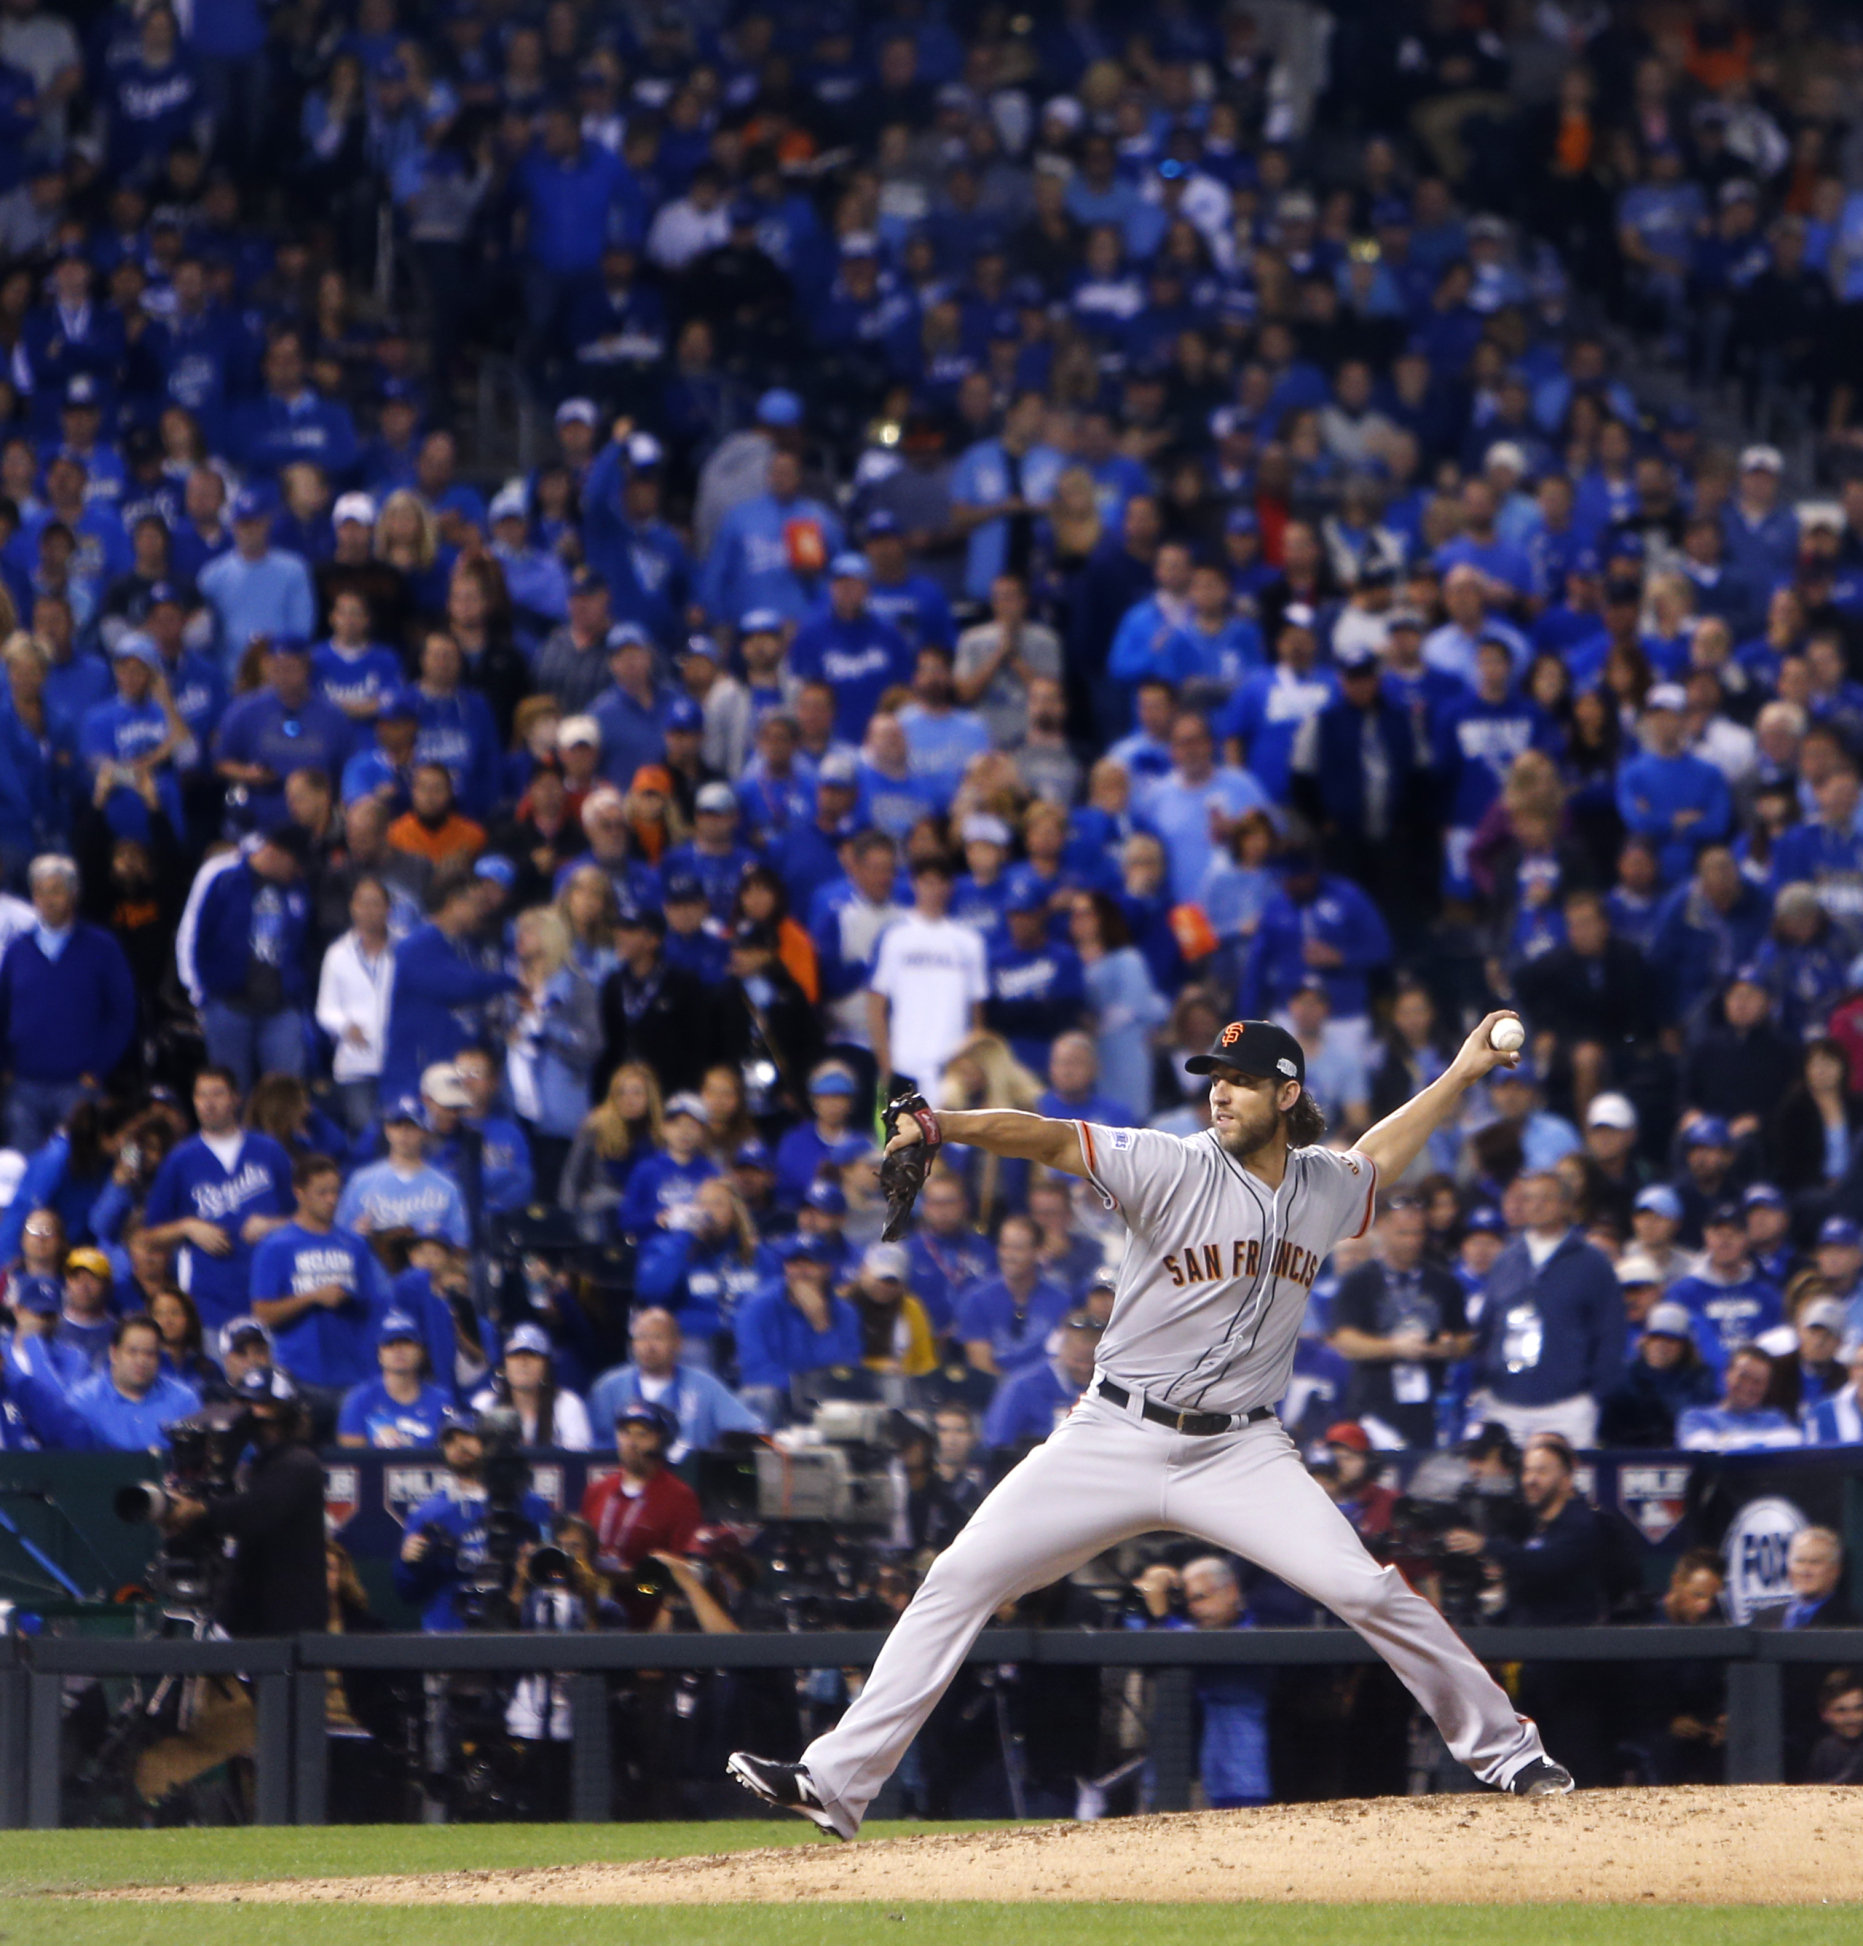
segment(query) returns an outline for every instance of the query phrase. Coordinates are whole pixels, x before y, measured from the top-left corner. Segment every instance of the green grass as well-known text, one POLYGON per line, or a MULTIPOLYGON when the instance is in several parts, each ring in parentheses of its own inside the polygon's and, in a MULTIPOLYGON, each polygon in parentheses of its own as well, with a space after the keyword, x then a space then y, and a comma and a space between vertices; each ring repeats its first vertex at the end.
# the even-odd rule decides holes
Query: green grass
MULTIPOLYGON (((794 1946, 1119 1946, 1155 1938, 1177 1946, 1673 1946, 1824 1946, 1863 1934, 1863 1908, 1678 1908, 1200 1905, 1143 1906, 944 1904, 589 1908, 561 1907, 442 1908, 149 1905, 95 1901, 81 1894, 129 1884, 177 1884, 635 1860, 820 1840, 785 1818, 675 1825, 382 1827, 223 1830, 16 1832, 0 1837, 0 1946, 361 1946, 794 1946)), ((977 1826, 870 1826, 871 1837, 977 1826)))
POLYGON ((0 1938, 9 1946, 306 1946, 596 1946, 1016 1946, 1128 1946, 1143 1939, 1178 1946, 1675 1946, 1832 1946, 1863 1918, 1860 1908, 1635 1910, 1575 1906, 1496 1908, 1357 1906, 1338 1907, 927 1905, 886 1906, 570 1908, 146 1907, 0 1899, 0 1938))

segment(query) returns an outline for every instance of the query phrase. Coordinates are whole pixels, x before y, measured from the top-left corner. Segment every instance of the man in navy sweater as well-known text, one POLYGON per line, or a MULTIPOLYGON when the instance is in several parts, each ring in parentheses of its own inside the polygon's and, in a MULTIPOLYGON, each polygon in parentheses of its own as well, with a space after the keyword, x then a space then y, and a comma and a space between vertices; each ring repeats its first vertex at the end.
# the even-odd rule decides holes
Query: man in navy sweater
POLYGON ((201 1012, 209 1061, 228 1068, 242 1092, 262 1073, 302 1074, 309 991, 308 949, 310 901, 302 880, 311 849, 307 832, 288 823, 207 861, 196 877, 183 912, 176 943, 177 968, 191 999, 201 1012))
POLYGON ((81 1099, 96 1090, 128 1052, 138 1016, 134 980, 121 947, 111 932, 76 918, 79 876, 72 859, 47 853, 34 861, 28 877, 37 924, 14 938, 0 959, 0 1043, 11 1078, 6 1114, 7 1144, 29 1155, 42 1146, 81 1099))
POLYGON ((1524 1233, 1501 1254, 1489 1275, 1474 1355, 1478 1386, 1470 1401, 1471 1420, 1498 1420, 1518 1442, 1540 1432, 1558 1433, 1580 1451, 1593 1445, 1599 1399, 1616 1386, 1624 1362, 1626 1339, 1621 1288, 1611 1262, 1572 1225, 1571 1192, 1560 1175, 1547 1170, 1526 1175, 1520 1184, 1524 1233))
POLYGON ((478 881, 469 877, 438 881, 428 894, 429 923, 414 932, 397 947, 381 1087, 385 1097, 417 1093, 423 1072, 435 1062, 451 1062, 463 1048, 486 1040, 478 1014, 487 1003, 518 985, 511 975, 484 967, 470 943, 483 912, 478 881))

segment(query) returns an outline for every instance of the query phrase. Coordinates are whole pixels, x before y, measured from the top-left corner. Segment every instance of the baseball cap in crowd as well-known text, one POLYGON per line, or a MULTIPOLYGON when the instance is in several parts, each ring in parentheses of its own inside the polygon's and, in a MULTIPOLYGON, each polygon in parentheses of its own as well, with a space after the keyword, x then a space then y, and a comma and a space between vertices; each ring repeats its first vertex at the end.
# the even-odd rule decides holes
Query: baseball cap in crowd
POLYGON ((298 1398, 297 1388, 286 1373, 272 1366, 254 1367, 245 1373, 234 1387, 235 1395, 246 1403, 288 1405, 295 1404, 298 1398))
POLYGON ((1695 1121, 1686 1132, 1682 1145, 1685 1152, 1697 1148, 1734 1146, 1726 1120, 1713 1116, 1703 1116, 1695 1121))
POLYGON ((1730 1227, 1744 1230, 1745 1213, 1737 1200, 1727 1199, 1716 1203, 1708 1210, 1703 1219, 1704 1227, 1730 1227))
POLYGON ((663 888, 663 899, 666 904, 704 902, 706 895, 703 885, 695 874, 681 870, 668 875, 663 888))
POLYGON ((1045 909, 1048 901, 1049 890, 1038 873, 1025 865, 1005 875, 1003 883, 1004 910, 1015 912, 1045 909))
POLYGON ((605 645, 611 655, 623 647, 631 645, 653 649, 655 645, 651 636, 640 624, 624 620, 614 625, 607 635, 605 645))
POLYGON ((1680 1222, 1683 1212, 1681 1201, 1674 1189, 1665 1184, 1653 1184, 1640 1191, 1634 1200, 1633 1210, 1654 1213, 1672 1221, 1680 1222))
POLYGON ((497 884, 508 892, 515 886, 518 870, 512 860, 498 853, 488 853, 478 858, 473 867, 473 877, 497 884))
POLYGON ((756 402, 756 418, 761 425, 782 429, 791 428, 800 425, 803 415, 802 401, 795 392, 779 387, 765 391, 756 402))
POLYGON ((1856 1247, 1863 1243, 1863 1232, 1854 1221, 1838 1214, 1825 1219, 1818 1232, 1817 1243, 1820 1247, 1829 1246, 1856 1247))
POLYGON ((1083 1309, 1076 1309, 1065 1315, 1060 1323, 1060 1329, 1089 1333, 1097 1337, 1104 1332, 1105 1326, 1083 1309))
POLYGON ((827 1267, 832 1261, 832 1249, 827 1239, 816 1235, 797 1233, 784 1246, 782 1254, 786 1263, 802 1263, 827 1267))
POLYGON ((780 612, 772 608, 757 608, 745 612, 739 617, 738 628, 740 636, 769 633, 780 634, 785 626, 780 612))
POLYGON ((1662 711, 1678 713, 1685 712, 1687 705, 1687 694, 1681 685, 1669 682, 1655 684, 1647 694, 1644 706, 1646 712, 1662 711))
POLYGON ((421 1074, 420 1089, 423 1099, 442 1109, 463 1109, 469 1105, 469 1097, 456 1066, 450 1060, 430 1064, 421 1074))
POLYGON ((1778 475, 1784 472, 1784 457, 1777 447, 1765 444, 1755 444, 1747 447, 1740 454, 1739 471, 1763 471, 1778 475))
POLYGON ((1841 1300, 1830 1297, 1816 1299, 1804 1306, 1797 1316, 1796 1323, 1800 1333, 1808 1329, 1821 1328, 1839 1336, 1843 1334, 1847 1319, 1847 1307, 1841 1300))
POLYGON ((1335 652, 1335 661, 1343 673, 1353 676, 1375 672, 1379 665, 1378 652, 1371 643, 1363 640, 1352 640, 1338 647, 1335 652))
POLYGON ((424 1334, 418 1321, 409 1313, 399 1310, 391 1310, 383 1320, 378 1333, 378 1342, 383 1343, 394 1341, 424 1341, 424 1334))
POLYGON ((1356 1421, 1348 1420, 1335 1423, 1327 1429, 1323 1436, 1323 1443, 1328 1446, 1344 1447, 1362 1454, 1370 1453, 1371 1447, 1370 1438, 1363 1425, 1356 1421))
POLYGON ((672 1096, 665 1105, 664 1118, 670 1120, 682 1115, 692 1117, 703 1127, 710 1127, 709 1111, 699 1095, 689 1091, 682 1091, 672 1096))
POLYGON ((553 1349, 548 1333, 539 1325, 529 1321, 518 1324, 509 1334, 504 1345, 505 1355, 528 1352, 545 1357, 551 1357, 553 1349))
POLYGON ((1317 613, 1313 607, 1304 603, 1291 603, 1284 608, 1282 614, 1282 626, 1312 631, 1317 625, 1317 613))
POLYGON ((424 1125, 424 1116, 421 1104, 416 1095, 404 1094, 392 1100, 382 1115, 384 1127, 398 1123, 424 1125))
POLYGON ((159 667, 160 653, 152 639, 139 631, 131 630, 120 636, 110 649, 111 657, 116 660, 137 660, 152 668, 159 667))
POLYGON ((628 465, 635 473, 656 470, 664 462, 664 449, 658 439, 649 432, 637 431, 628 436, 625 447, 628 465))
POLYGON ((64 404, 68 407, 94 407, 100 404, 98 388, 95 380, 89 374, 78 374, 67 383, 64 394, 64 404))
POLYGON ((234 1317, 218 1333, 218 1351, 222 1358, 256 1340, 270 1348, 273 1342, 271 1332, 253 1316, 234 1317))
POLYGON ((1537 1068, 1530 1053, 1522 1050, 1513 1066, 1497 1068, 1488 1076, 1488 1084, 1491 1090, 1497 1087, 1508 1086, 1534 1087, 1538 1085, 1539 1077, 1537 1068))
POLYGON ((863 538, 868 541, 878 538, 899 535, 903 530, 902 524, 896 514, 886 509, 879 509, 869 515, 864 523, 863 538))
POLYGON ((411 687, 401 687, 385 693, 378 704, 377 722, 412 721, 419 717, 420 694, 411 687))
POLYGON ((1645 1321, 1643 1333, 1647 1336, 1665 1336, 1687 1341, 1693 1337, 1692 1320, 1686 1307, 1677 1302, 1664 1301, 1653 1306, 1645 1321))
POLYGON ((579 746, 588 746, 599 750, 602 743, 600 727, 594 717, 585 714, 566 717, 559 722, 556 739, 558 750, 579 746))
POLYGON ((862 1266, 866 1273, 883 1280, 905 1281, 909 1275, 910 1260, 903 1245, 881 1241, 870 1245, 863 1255, 862 1266))
POLYGON ((599 422, 598 408, 592 399, 578 396, 564 400, 556 409, 554 416, 554 424, 559 427, 572 423, 578 423, 593 427, 599 422))
POLYGON ((721 648, 713 637, 702 633, 690 634, 679 652, 682 657, 696 656, 715 664, 722 664, 724 657, 721 648))
POLYGON ((810 1075, 808 1085, 809 1094, 853 1096, 857 1093, 857 1086, 851 1071, 839 1063, 826 1062, 817 1066, 810 1075))
POLYGON ((663 937, 666 929, 663 913, 658 907, 645 906, 628 900, 619 907, 616 923, 618 928, 644 930, 663 937))
POLYGON ((1759 1207, 1782 1209, 1788 1207, 1784 1195, 1776 1186, 1766 1182, 1757 1182, 1747 1187, 1741 1198, 1743 1208, 1749 1211, 1759 1207))
POLYGON ((528 496, 524 485, 517 480, 508 483, 493 496, 488 511, 488 518, 494 525, 505 519, 525 520, 528 516, 528 496))
MULTIPOLYGON (((576 569, 570 579, 569 593, 572 597, 593 595, 606 592, 608 587, 607 579, 597 570, 586 565, 576 569)), ((616 644, 611 634, 608 646, 612 648, 616 644)))
POLYGON ((844 1216, 848 1207, 844 1192, 836 1182, 825 1177, 812 1182, 803 1199, 805 1207, 830 1216, 844 1216))
POLYGON ((272 496, 263 487, 249 486, 240 490, 233 498, 231 516, 235 522, 269 518, 273 510, 272 496))
POLYGON ((864 555, 852 550, 845 550, 832 558, 829 567, 830 579, 852 578, 870 581, 872 570, 864 555))
POLYGON ((1589 1106, 1586 1115, 1586 1126, 1635 1131, 1638 1127, 1638 1117, 1634 1106, 1625 1095, 1615 1092, 1604 1092, 1595 1096, 1589 1106))
POLYGON ((1297 1038, 1274 1022, 1259 1020, 1231 1021, 1219 1031, 1207 1054, 1193 1056, 1183 1064, 1187 1073, 1206 1074, 1223 1065, 1247 1075, 1304 1082, 1304 1053, 1297 1038))
POLYGON ((1624 1251, 1616 1263, 1616 1275, 1621 1286, 1630 1287, 1661 1284, 1663 1280, 1660 1269, 1653 1258, 1639 1248, 1624 1251))
POLYGON ((1385 618, 1387 635, 1400 630, 1423 632, 1426 627, 1426 620, 1420 610, 1406 606, 1391 609, 1385 618))
POLYGON ((84 1271, 98 1278, 106 1284, 113 1282, 113 1271, 109 1258, 102 1250, 92 1246, 81 1246, 68 1252, 65 1261, 65 1268, 67 1275, 72 1271, 84 1271))
POLYGON ((1499 1209, 1491 1205, 1483 1204, 1470 1211, 1463 1220, 1462 1227, 1465 1233, 1479 1232, 1505 1236, 1509 1227, 1499 1209))
POLYGON ((830 787, 856 787, 859 779, 858 760, 849 752, 835 751, 825 756, 818 769, 818 785, 830 787))
POLYGON ((1230 509, 1225 522, 1225 532, 1230 535, 1259 533, 1259 517, 1252 508, 1239 506, 1230 509))
POLYGON ((187 605, 179 589, 169 581, 159 581, 151 585, 145 597, 145 614, 156 607, 164 605, 183 607, 187 605))
POLYGON ((672 1414, 660 1403, 638 1398, 623 1404, 616 1413, 614 1422, 616 1427, 632 1423, 650 1425, 658 1430, 664 1443, 671 1445, 678 1437, 677 1423, 672 1414))
POLYGON ((332 526, 339 527, 348 524, 357 524, 373 528, 379 511, 374 500, 367 492, 353 491, 340 495, 335 501, 332 512, 332 526))
POLYGON ((773 1158, 767 1145, 758 1137, 752 1136, 740 1143, 732 1157, 732 1166, 736 1169, 748 1169, 769 1170, 773 1168, 773 1158))
POLYGON ((962 823, 960 835, 964 843, 987 842, 1007 850, 1012 842, 1012 835, 1006 821, 990 813, 976 812, 967 816, 962 823))
MULTIPOLYGON (((704 715, 699 705, 689 696, 680 695, 673 698, 667 708, 663 722, 663 731, 694 733, 702 731, 704 724, 704 715)), ((705 790, 714 789, 712 785, 706 785, 705 790)))
POLYGON ((695 796, 695 810, 701 814, 735 815, 739 808, 735 792, 729 783, 722 781, 711 781, 702 786, 695 796))

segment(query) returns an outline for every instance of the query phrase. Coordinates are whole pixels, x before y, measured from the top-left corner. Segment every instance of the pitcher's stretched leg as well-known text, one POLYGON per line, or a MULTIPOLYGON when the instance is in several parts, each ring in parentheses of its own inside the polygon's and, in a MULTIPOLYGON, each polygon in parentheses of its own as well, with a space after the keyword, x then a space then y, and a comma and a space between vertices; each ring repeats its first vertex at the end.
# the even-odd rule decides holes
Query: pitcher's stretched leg
POLYGON ((952 1545, 938 1557, 881 1651, 864 1688, 835 1728, 810 1744, 801 1761, 825 1799, 857 1824, 960 1667, 965 1651, 1000 1604, 1059 1579, 1120 1539, 1161 1526, 1162 1469, 1144 1429, 1109 1407, 1088 1400, 988 1496, 952 1545))
POLYGON ((1166 1494, 1167 1520, 1263 1567, 1336 1614, 1371 1642, 1435 1722, 1451 1752, 1487 1783, 1504 1787, 1524 1766, 1546 1756, 1537 1728, 1517 1713, 1507 1695, 1441 1615, 1392 1567, 1378 1564, 1302 1462, 1297 1449, 1278 1422, 1270 1421, 1209 1443, 1200 1457, 1179 1452, 1166 1494))

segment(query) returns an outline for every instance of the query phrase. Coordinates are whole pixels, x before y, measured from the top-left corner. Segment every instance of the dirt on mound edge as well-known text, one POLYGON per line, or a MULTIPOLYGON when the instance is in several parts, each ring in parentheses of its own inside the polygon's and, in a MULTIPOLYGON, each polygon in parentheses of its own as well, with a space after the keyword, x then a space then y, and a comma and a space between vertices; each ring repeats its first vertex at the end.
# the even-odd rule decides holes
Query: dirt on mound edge
POLYGON ((974 1834, 780 1848, 643 1862, 409 1876, 133 1889, 111 1895, 138 1900, 270 1903, 663 1905, 833 1901, 1272 1902, 1813 1904, 1863 1901, 1863 1790, 1775 1786, 1606 1791, 1527 1801, 1496 1795, 1373 1800, 1012 1828, 974 1834))

